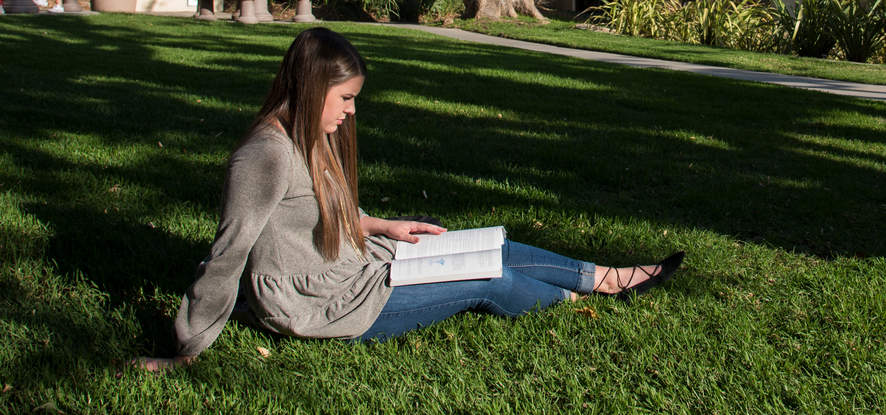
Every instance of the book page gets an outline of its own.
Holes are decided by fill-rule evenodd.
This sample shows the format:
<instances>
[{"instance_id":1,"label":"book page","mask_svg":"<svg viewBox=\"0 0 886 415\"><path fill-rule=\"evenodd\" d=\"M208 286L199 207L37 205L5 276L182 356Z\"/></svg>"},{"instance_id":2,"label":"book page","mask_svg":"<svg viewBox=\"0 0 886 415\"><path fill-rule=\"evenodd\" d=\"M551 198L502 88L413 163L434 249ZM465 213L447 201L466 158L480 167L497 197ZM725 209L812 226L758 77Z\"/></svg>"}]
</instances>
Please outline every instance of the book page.
<instances>
[{"instance_id":1,"label":"book page","mask_svg":"<svg viewBox=\"0 0 886 415\"><path fill-rule=\"evenodd\" d=\"M487 278L494 278L501 277L502 270L501 247L496 249L448 255L425 257L394 261L391 265L390 277L392 286L434 282L450 281L466 279Z\"/></svg>"},{"instance_id":2,"label":"book page","mask_svg":"<svg viewBox=\"0 0 886 415\"><path fill-rule=\"evenodd\" d=\"M422 234L418 235L420 241L414 245L408 242L398 241L396 249L395 259L405 259L486 250L500 248L504 243L505 231L503 226L453 231L449 231L439 235Z\"/></svg>"}]
</instances>

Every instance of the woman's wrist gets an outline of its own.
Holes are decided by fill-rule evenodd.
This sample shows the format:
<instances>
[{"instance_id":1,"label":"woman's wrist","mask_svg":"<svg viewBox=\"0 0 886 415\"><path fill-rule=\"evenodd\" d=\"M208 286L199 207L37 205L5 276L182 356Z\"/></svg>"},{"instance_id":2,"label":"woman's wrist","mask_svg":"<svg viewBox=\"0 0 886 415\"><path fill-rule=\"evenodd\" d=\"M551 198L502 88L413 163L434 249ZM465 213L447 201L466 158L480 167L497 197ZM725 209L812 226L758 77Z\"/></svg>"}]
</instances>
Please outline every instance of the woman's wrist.
<instances>
[{"instance_id":1,"label":"woman's wrist","mask_svg":"<svg viewBox=\"0 0 886 415\"><path fill-rule=\"evenodd\" d=\"M174 358L175 363L178 364L190 365L197 357L197 355L187 356L181 355L179 355Z\"/></svg>"},{"instance_id":2,"label":"woman's wrist","mask_svg":"<svg viewBox=\"0 0 886 415\"><path fill-rule=\"evenodd\" d=\"M382 219L374 217L367 215L363 215L360 219L361 228L364 234L364 236L368 236L380 234L384 234L386 231L386 224L387 220Z\"/></svg>"}]
</instances>

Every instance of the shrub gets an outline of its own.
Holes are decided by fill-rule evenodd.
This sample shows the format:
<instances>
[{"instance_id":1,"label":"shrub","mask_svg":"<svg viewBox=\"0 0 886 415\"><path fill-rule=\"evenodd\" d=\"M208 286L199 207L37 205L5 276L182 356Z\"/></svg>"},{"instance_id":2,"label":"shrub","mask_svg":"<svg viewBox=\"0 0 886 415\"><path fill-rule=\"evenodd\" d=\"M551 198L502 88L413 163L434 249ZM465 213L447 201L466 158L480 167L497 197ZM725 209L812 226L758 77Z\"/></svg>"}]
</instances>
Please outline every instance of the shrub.
<instances>
[{"instance_id":1,"label":"shrub","mask_svg":"<svg viewBox=\"0 0 886 415\"><path fill-rule=\"evenodd\" d=\"M446 19L455 17L464 13L465 8L463 0L430 0L430 6L423 10L423 12L418 17L418 21L442 21Z\"/></svg>"},{"instance_id":2,"label":"shrub","mask_svg":"<svg viewBox=\"0 0 886 415\"><path fill-rule=\"evenodd\" d=\"M389 20L393 17L399 17L400 3L396 0L361 0L363 10L372 16L377 20Z\"/></svg>"},{"instance_id":3,"label":"shrub","mask_svg":"<svg viewBox=\"0 0 886 415\"><path fill-rule=\"evenodd\" d=\"M694 35L696 42L706 45L717 46L723 46L727 43L726 38L728 32L727 21L728 23L727 15L729 12L731 0L697 0L686 3L683 8L690 30Z\"/></svg>"},{"instance_id":4,"label":"shrub","mask_svg":"<svg viewBox=\"0 0 886 415\"><path fill-rule=\"evenodd\" d=\"M464 4L462 0L401 0L400 5L400 20L422 22L435 22L453 18L464 11Z\"/></svg>"},{"instance_id":5,"label":"shrub","mask_svg":"<svg viewBox=\"0 0 886 415\"><path fill-rule=\"evenodd\" d=\"M881 5L881 0L830 0L830 9L833 21L830 25L830 32L836 40L846 59L855 62L865 62L884 45L884 32L886 32L886 16Z\"/></svg>"},{"instance_id":6,"label":"shrub","mask_svg":"<svg viewBox=\"0 0 886 415\"><path fill-rule=\"evenodd\" d=\"M662 11L664 2L660 0L607 0L600 6L591 8L599 10L599 14L591 16L587 21L591 22L602 23L619 33L645 37L664 37L667 33L667 17ZM592 11L588 9L581 13Z\"/></svg>"},{"instance_id":7,"label":"shrub","mask_svg":"<svg viewBox=\"0 0 886 415\"><path fill-rule=\"evenodd\" d=\"M731 11L726 14L726 29L728 33L725 40L726 46L731 48L763 52L776 51L779 47L779 39L773 35L777 26L777 19L770 7L764 7L752 0L745 0L740 3L730 2Z\"/></svg>"},{"instance_id":8,"label":"shrub","mask_svg":"<svg viewBox=\"0 0 886 415\"><path fill-rule=\"evenodd\" d=\"M710 45L735 47L752 50L772 50L774 42L771 35L774 18L768 11L759 7L755 0L745 0L738 2L731 0L699 0L684 2L680 0L606 0L602 6L589 9L583 12L595 11L600 12L587 19L598 24L604 24L619 33L637 36L658 38Z\"/></svg>"},{"instance_id":9,"label":"shrub","mask_svg":"<svg viewBox=\"0 0 886 415\"><path fill-rule=\"evenodd\" d=\"M794 52L801 56L814 57L826 57L837 44L844 59L863 63L886 47L886 7L883 0L797 0L796 5L788 6L781 0L605 0L601 6L589 8L578 15L592 12L586 21L604 25L622 34L757 51Z\"/></svg>"},{"instance_id":10,"label":"shrub","mask_svg":"<svg viewBox=\"0 0 886 415\"><path fill-rule=\"evenodd\" d=\"M783 52L793 51L800 56L821 58L826 57L836 44L836 40L831 33L828 26L831 20L830 0L800 0L792 7L787 6L782 0L773 0L774 14L778 23L775 32L775 37L784 41Z\"/></svg>"}]
</instances>

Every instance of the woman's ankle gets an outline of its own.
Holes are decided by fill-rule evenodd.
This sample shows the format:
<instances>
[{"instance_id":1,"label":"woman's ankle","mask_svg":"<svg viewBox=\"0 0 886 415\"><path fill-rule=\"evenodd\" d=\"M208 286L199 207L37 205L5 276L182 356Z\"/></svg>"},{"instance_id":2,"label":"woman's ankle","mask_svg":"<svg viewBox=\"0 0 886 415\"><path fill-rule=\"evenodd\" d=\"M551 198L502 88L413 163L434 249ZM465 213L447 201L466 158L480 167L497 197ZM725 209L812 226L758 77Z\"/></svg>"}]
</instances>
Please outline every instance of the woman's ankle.
<instances>
[{"instance_id":1,"label":"woman's ankle","mask_svg":"<svg viewBox=\"0 0 886 415\"><path fill-rule=\"evenodd\" d=\"M609 294L617 294L625 289L630 288L647 280L662 270L656 265L647 265L645 266L623 267L621 268L598 266L595 275L599 280L594 289L597 292Z\"/></svg>"}]
</instances>

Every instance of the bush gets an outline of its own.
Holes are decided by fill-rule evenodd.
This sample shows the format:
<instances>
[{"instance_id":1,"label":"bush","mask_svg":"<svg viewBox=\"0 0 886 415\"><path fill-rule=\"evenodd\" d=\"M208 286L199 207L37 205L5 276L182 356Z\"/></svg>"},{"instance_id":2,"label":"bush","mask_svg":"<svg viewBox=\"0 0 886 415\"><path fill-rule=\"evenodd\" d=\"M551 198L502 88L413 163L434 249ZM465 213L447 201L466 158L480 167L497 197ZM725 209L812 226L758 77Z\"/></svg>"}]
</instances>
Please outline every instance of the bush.
<instances>
[{"instance_id":1,"label":"bush","mask_svg":"<svg viewBox=\"0 0 886 415\"><path fill-rule=\"evenodd\" d=\"M762 7L754 1L746 0L740 3L730 2L731 10L726 15L726 24L727 34L724 45L731 48L764 52L777 51L780 47L779 37L773 36L777 26L777 18L770 7Z\"/></svg>"},{"instance_id":2,"label":"bush","mask_svg":"<svg viewBox=\"0 0 886 415\"><path fill-rule=\"evenodd\" d=\"M865 62L879 50L884 45L884 33L886 33L886 16L881 5L881 0L830 0L830 12L833 21L829 26L829 31L837 41L846 59L855 62Z\"/></svg>"},{"instance_id":3,"label":"bush","mask_svg":"<svg viewBox=\"0 0 886 415\"><path fill-rule=\"evenodd\" d=\"M826 57L836 44L846 59L863 63L883 48L886 41L886 7L881 0L798 0L794 6L787 6L783 0L689 0L605 0L601 6L590 8L579 14L591 12L587 22L604 25L622 34L765 52L796 53L801 56L814 57Z\"/></svg>"},{"instance_id":4,"label":"bush","mask_svg":"<svg viewBox=\"0 0 886 415\"><path fill-rule=\"evenodd\" d=\"M670 15L662 12L665 8L666 1L658 0L605 0L601 6L588 9L581 13L599 10L600 14L595 14L588 18L588 21L604 23L616 32L633 36L660 38L667 36L669 25Z\"/></svg>"},{"instance_id":5,"label":"bush","mask_svg":"<svg viewBox=\"0 0 886 415\"><path fill-rule=\"evenodd\" d=\"M443 21L461 14L464 10L464 5L462 0L401 0L400 5L400 11L399 19L404 21L421 22L430 22Z\"/></svg>"},{"instance_id":6,"label":"bush","mask_svg":"<svg viewBox=\"0 0 886 415\"><path fill-rule=\"evenodd\" d=\"M323 0L319 5L320 11L317 15L324 19L335 20L360 20L383 21L393 20L419 22L438 21L453 17L462 12L464 8L461 0ZM286 0L293 9L297 0Z\"/></svg>"},{"instance_id":7,"label":"bush","mask_svg":"<svg viewBox=\"0 0 886 415\"><path fill-rule=\"evenodd\" d=\"M714 46L725 46L726 42L726 36L728 32L727 23L728 22L727 15L730 10L731 0L698 0L687 3L683 6L684 16L696 43Z\"/></svg>"},{"instance_id":8,"label":"bush","mask_svg":"<svg viewBox=\"0 0 886 415\"><path fill-rule=\"evenodd\" d=\"M795 52L800 56L821 58L826 57L836 44L836 40L830 32L828 26L830 22L830 0L800 0L792 7L787 5L781 0L773 0L773 9L778 23L775 32L776 37L783 40L784 45L781 49L782 52Z\"/></svg>"},{"instance_id":9,"label":"bush","mask_svg":"<svg viewBox=\"0 0 886 415\"><path fill-rule=\"evenodd\" d=\"M774 48L774 42L771 35L774 18L768 10L760 8L755 0L745 0L738 2L731 0L699 0L684 2L680 0L608 0L598 7L594 7L583 12L595 12L587 21L605 25L619 33L637 36L657 38L709 45L735 47L752 50L770 50Z\"/></svg>"}]
</instances>

